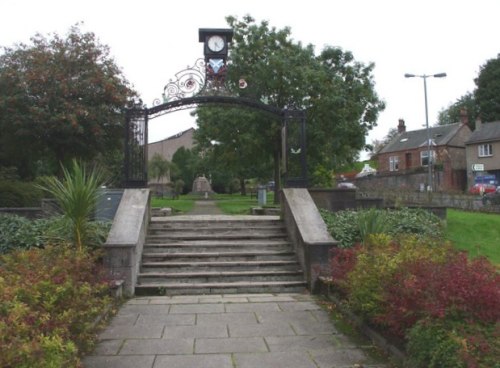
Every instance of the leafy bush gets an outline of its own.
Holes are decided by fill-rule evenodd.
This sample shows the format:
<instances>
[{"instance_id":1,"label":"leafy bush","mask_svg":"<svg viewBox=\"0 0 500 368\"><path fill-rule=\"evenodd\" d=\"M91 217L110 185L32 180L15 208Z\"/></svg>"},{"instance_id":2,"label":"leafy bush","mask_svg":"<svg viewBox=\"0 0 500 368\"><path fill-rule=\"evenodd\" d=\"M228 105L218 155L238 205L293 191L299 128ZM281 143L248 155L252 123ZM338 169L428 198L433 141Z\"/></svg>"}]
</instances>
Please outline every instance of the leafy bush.
<instances>
[{"instance_id":1,"label":"leafy bush","mask_svg":"<svg viewBox=\"0 0 500 368\"><path fill-rule=\"evenodd\" d=\"M407 351L412 365L418 368L454 368L467 367L490 368L500 368L500 363L497 359L500 355L500 340L498 336L500 327L498 324L483 325L476 323L466 323L449 320L442 320L424 319L419 322L409 331L408 338Z\"/></svg>"},{"instance_id":2,"label":"leafy bush","mask_svg":"<svg viewBox=\"0 0 500 368\"><path fill-rule=\"evenodd\" d=\"M0 207L35 207L40 206L42 195L41 191L34 186L32 183L12 180L0 180Z\"/></svg>"},{"instance_id":3,"label":"leafy bush","mask_svg":"<svg viewBox=\"0 0 500 368\"><path fill-rule=\"evenodd\" d=\"M33 247L42 247L44 243L43 237L43 233L46 228L47 220L38 220L32 221L19 216L8 214L0 214L0 254L5 253L15 248L25 249Z\"/></svg>"},{"instance_id":4,"label":"leafy bush","mask_svg":"<svg viewBox=\"0 0 500 368\"><path fill-rule=\"evenodd\" d=\"M13 252L0 258L0 335L0 367L77 367L79 363L78 354L91 348L94 337L93 324L96 317L102 313L110 302L108 295L108 284L101 269L96 265L95 256L89 253L79 252L67 247L55 247L51 246L44 249L35 249Z\"/></svg>"},{"instance_id":5,"label":"leafy bush","mask_svg":"<svg viewBox=\"0 0 500 368\"><path fill-rule=\"evenodd\" d=\"M62 168L64 178L61 180L55 177L47 177L39 188L48 192L55 198L65 217L71 227L72 235L72 240L76 247L81 250L88 237L92 230L88 228L89 223L94 211L99 194L99 189L104 182L103 172L97 168L89 170L77 161L73 159L71 169Z\"/></svg>"},{"instance_id":6,"label":"leafy bush","mask_svg":"<svg viewBox=\"0 0 500 368\"><path fill-rule=\"evenodd\" d=\"M405 262L394 275L389 284L384 285L385 293L384 299L387 305L383 314L379 318L396 333L402 334L419 320L427 318L438 319L451 318L457 320L467 320L485 324L494 323L500 320L500 274L496 272L494 266L485 259L481 258L469 261L465 253L450 253L445 262L437 262L431 259L419 259Z\"/></svg>"},{"instance_id":7,"label":"leafy bush","mask_svg":"<svg viewBox=\"0 0 500 368\"><path fill-rule=\"evenodd\" d=\"M413 236L402 238L397 242L387 235L379 234L369 236L364 245L353 248L341 249L336 250L331 261L332 276L333 282L343 293L347 293L349 303L352 308L367 318L373 320L385 312L385 294L386 286L403 263L425 259L434 259L438 261L444 260L448 251L448 246L437 245L428 240L424 241Z\"/></svg>"},{"instance_id":8,"label":"leafy bush","mask_svg":"<svg viewBox=\"0 0 500 368\"><path fill-rule=\"evenodd\" d=\"M41 248L48 244L66 244L71 243L73 236L71 224L63 217L55 217L44 219L30 220L16 215L8 214L0 214L0 254L8 252L17 249ZM87 236L87 246L95 249L104 243L112 223L106 222L89 222L87 226L88 231Z\"/></svg>"},{"instance_id":9,"label":"leafy bush","mask_svg":"<svg viewBox=\"0 0 500 368\"><path fill-rule=\"evenodd\" d=\"M331 260L333 285L344 296L350 307L369 322L387 329L392 333L408 340L408 353L417 367L500 367L497 361L500 354L500 275L495 267L485 259L468 260L467 256L452 249L450 245L411 236L399 237L395 241L386 235L371 235L363 246L335 250Z\"/></svg>"},{"instance_id":10,"label":"leafy bush","mask_svg":"<svg viewBox=\"0 0 500 368\"><path fill-rule=\"evenodd\" d=\"M385 233L394 237L407 234L412 234L420 238L431 238L442 239L443 233L442 222L438 217L423 209L409 208L403 208L395 210L372 209L355 211L351 210L341 211L334 213L324 210L320 211L330 233L339 243L340 248L350 247L357 243L365 241L368 235L380 233Z\"/></svg>"}]
</instances>

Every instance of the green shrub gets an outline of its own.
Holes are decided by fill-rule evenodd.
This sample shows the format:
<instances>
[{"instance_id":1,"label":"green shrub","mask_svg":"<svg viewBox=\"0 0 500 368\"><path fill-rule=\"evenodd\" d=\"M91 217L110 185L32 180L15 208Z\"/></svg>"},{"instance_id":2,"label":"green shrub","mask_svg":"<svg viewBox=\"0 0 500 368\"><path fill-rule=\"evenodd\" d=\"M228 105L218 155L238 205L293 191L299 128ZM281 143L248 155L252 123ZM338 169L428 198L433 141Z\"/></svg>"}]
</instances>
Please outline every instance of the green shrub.
<instances>
[{"instance_id":1,"label":"green shrub","mask_svg":"<svg viewBox=\"0 0 500 368\"><path fill-rule=\"evenodd\" d=\"M374 321L385 312L385 288L398 270L401 265L410 261L415 261L426 259L441 261L445 259L449 248L443 245L438 246L432 242L422 240L412 236L401 238L396 242L387 235L380 234L369 236L363 247L357 248L354 264L342 282L343 287L347 290L349 304L356 311L361 314L367 319ZM340 260L343 256L341 252L336 255Z\"/></svg>"},{"instance_id":2,"label":"green shrub","mask_svg":"<svg viewBox=\"0 0 500 368\"><path fill-rule=\"evenodd\" d=\"M460 340L454 329L448 329L441 323L427 323L423 321L413 327L409 334L409 340L407 348L411 362L417 367L426 368L466 368L465 364L458 356L461 348L460 344Z\"/></svg>"},{"instance_id":3,"label":"green shrub","mask_svg":"<svg viewBox=\"0 0 500 368\"><path fill-rule=\"evenodd\" d=\"M387 216L386 212L373 209L369 209L359 213L358 218L357 225L360 236L361 241L363 244L367 242L369 236L377 234L383 234L387 233L389 229L389 225L387 221Z\"/></svg>"},{"instance_id":4,"label":"green shrub","mask_svg":"<svg viewBox=\"0 0 500 368\"><path fill-rule=\"evenodd\" d=\"M45 219L30 220L16 215L8 214L0 214L0 255L16 249L42 248L47 244L67 244L72 242L73 236L71 223L62 216ZM94 249L98 247L104 243L111 226L111 222L90 222L86 225L88 231L86 241L86 245Z\"/></svg>"},{"instance_id":5,"label":"green shrub","mask_svg":"<svg viewBox=\"0 0 500 368\"><path fill-rule=\"evenodd\" d=\"M402 208L395 210L369 209L356 211L350 210L341 211L333 213L325 210L320 211L329 231L336 240L339 241L339 247L350 247L357 243L364 241L368 235L382 232L395 237L406 234L412 234L420 238L432 238L441 239L444 235L442 223L438 217L423 209Z\"/></svg>"},{"instance_id":6,"label":"green shrub","mask_svg":"<svg viewBox=\"0 0 500 368\"><path fill-rule=\"evenodd\" d=\"M462 321L425 319L419 322L409 331L407 349L411 363L418 368L455 368L466 367L489 368L500 368L500 363L498 359L500 355L500 340L498 336L499 324L484 325Z\"/></svg>"},{"instance_id":7,"label":"green shrub","mask_svg":"<svg viewBox=\"0 0 500 368\"><path fill-rule=\"evenodd\" d=\"M104 177L102 172L99 168L89 169L74 159L70 169L62 167L63 175L62 181L55 177L47 177L39 187L42 190L49 192L56 200L70 226L72 234L72 241L78 249L82 249L92 231L89 227L90 219L94 212L99 193L99 189L104 183Z\"/></svg>"},{"instance_id":8,"label":"green shrub","mask_svg":"<svg viewBox=\"0 0 500 368\"><path fill-rule=\"evenodd\" d=\"M32 183L12 180L0 180L0 207L39 207L42 196L42 192L38 189Z\"/></svg>"},{"instance_id":9,"label":"green shrub","mask_svg":"<svg viewBox=\"0 0 500 368\"><path fill-rule=\"evenodd\" d=\"M95 338L94 323L97 316L101 315L110 302L108 295L108 283L103 272L96 264L96 255L61 246L50 246L45 249L34 249L14 252L0 257L0 333L0 367L79 367L78 355L90 349Z\"/></svg>"},{"instance_id":10,"label":"green shrub","mask_svg":"<svg viewBox=\"0 0 500 368\"><path fill-rule=\"evenodd\" d=\"M5 253L13 249L25 249L33 247L42 247L44 243L43 234L44 230L47 228L48 220L37 220L33 221L16 215L6 214L0 214L0 254Z\"/></svg>"}]
</instances>

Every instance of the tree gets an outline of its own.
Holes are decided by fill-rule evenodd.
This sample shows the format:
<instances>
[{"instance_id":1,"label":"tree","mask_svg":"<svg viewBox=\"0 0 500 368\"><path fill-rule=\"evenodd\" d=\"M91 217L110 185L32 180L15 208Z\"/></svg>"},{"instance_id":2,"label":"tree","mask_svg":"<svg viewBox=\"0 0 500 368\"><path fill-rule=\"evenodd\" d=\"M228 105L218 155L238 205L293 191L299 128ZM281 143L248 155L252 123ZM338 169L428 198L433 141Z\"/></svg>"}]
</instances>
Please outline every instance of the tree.
<instances>
[{"instance_id":1,"label":"tree","mask_svg":"<svg viewBox=\"0 0 500 368\"><path fill-rule=\"evenodd\" d=\"M64 39L55 33L48 39L39 34L32 37L30 45L19 44L12 48L4 48L4 52L0 57L0 128L2 132L0 140L0 158L5 164L18 167L20 175L25 178L36 176L36 167L43 163L45 167L55 171L59 168L61 162L65 166L74 158L90 160L102 152L120 149L123 126L122 108L130 98L135 95L118 67L110 56L108 47L100 44L93 33L82 33L77 26L73 26Z\"/></svg>"},{"instance_id":2,"label":"tree","mask_svg":"<svg viewBox=\"0 0 500 368\"><path fill-rule=\"evenodd\" d=\"M199 126L195 133L195 137L198 147L202 150L207 171L214 175L215 183L221 175L226 181L226 187L234 177L238 179L242 196L246 194L245 178L258 178L267 181L272 177L272 158L270 150L262 150L262 146L255 140L260 140L265 133L267 120L262 121L259 113L249 109L231 108L204 107L197 110Z\"/></svg>"},{"instance_id":3,"label":"tree","mask_svg":"<svg viewBox=\"0 0 500 368\"><path fill-rule=\"evenodd\" d=\"M480 67L478 77L474 80L476 87L473 92L469 92L457 99L457 101L439 112L438 121L439 125L451 124L460 121L460 112L464 107L467 111L467 115L470 128L475 130L475 120L479 117L482 121L488 122L500 120L500 54L497 58L488 60L485 64Z\"/></svg>"},{"instance_id":4,"label":"tree","mask_svg":"<svg viewBox=\"0 0 500 368\"><path fill-rule=\"evenodd\" d=\"M464 108L467 113L468 122L471 129L475 129L475 121L479 114L478 106L477 105L473 93L470 92L456 100L456 102L452 104L447 108L440 111L438 117L438 125L444 125L456 123L461 121L461 112Z\"/></svg>"},{"instance_id":5,"label":"tree","mask_svg":"<svg viewBox=\"0 0 500 368\"><path fill-rule=\"evenodd\" d=\"M160 186L161 190L161 195L163 196L164 189L165 185L161 181L164 177L171 186L171 177L176 175L178 170L177 166L173 163L166 160L163 156L156 152L149 161L148 166L148 172L151 177L155 179Z\"/></svg>"},{"instance_id":6,"label":"tree","mask_svg":"<svg viewBox=\"0 0 500 368\"><path fill-rule=\"evenodd\" d=\"M198 170L199 168L200 157L192 150L184 147L180 147L174 154L172 158L172 163L175 164L178 169L177 173L173 173L172 178L175 182L182 181L183 185L183 193L187 193L191 190L193 182L199 172Z\"/></svg>"},{"instance_id":7,"label":"tree","mask_svg":"<svg viewBox=\"0 0 500 368\"><path fill-rule=\"evenodd\" d=\"M239 95L262 101L275 107L303 109L307 111L307 123L308 159L310 175L323 170L316 170L321 166L329 170L353 159L359 149L365 147L365 135L375 124L378 113L385 107L375 94L372 76L373 64L365 65L355 61L353 55L338 48L328 47L317 57L312 46L294 42L289 28L278 30L264 21L258 24L248 15L241 20L228 16L227 21L235 31L231 47L231 65L228 71L228 85L236 87L240 78L245 78L248 88L239 91ZM277 191L280 187L281 137L281 120L262 112L241 113L230 118L232 123L228 128L223 127L229 120L222 110L216 113L208 114L199 113L197 122L200 128L206 131L204 135L212 140L226 143L229 134L239 143L239 147L250 143L251 149L239 151L244 155L240 164L247 166L249 162L267 162L270 158L274 164L274 175Z\"/></svg>"},{"instance_id":8,"label":"tree","mask_svg":"<svg viewBox=\"0 0 500 368\"><path fill-rule=\"evenodd\" d=\"M496 58L488 60L480 69L479 75L475 81L476 87L474 95L481 119L486 122L488 122L500 120L500 53Z\"/></svg>"},{"instance_id":9,"label":"tree","mask_svg":"<svg viewBox=\"0 0 500 368\"><path fill-rule=\"evenodd\" d=\"M149 162L148 171L150 176L160 182L162 178L166 178L168 182L171 181L171 175L173 170L174 174L177 170L176 165L170 162L158 153L155 153Z\"/></svg>"}]
</instances>

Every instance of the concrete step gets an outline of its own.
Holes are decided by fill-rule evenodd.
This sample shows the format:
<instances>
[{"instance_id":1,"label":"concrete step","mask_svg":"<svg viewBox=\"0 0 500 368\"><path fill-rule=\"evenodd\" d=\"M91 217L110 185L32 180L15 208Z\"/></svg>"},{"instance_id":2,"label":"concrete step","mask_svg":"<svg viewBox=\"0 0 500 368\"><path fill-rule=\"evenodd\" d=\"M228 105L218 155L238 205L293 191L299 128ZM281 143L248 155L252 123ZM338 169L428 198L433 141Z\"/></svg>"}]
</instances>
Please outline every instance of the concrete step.
<instances>
[{"instance_id":1,"label":"concrete step","mask_svg":"<svg viewBox=\"0 0 500 368\"><path fill-rule=\"evenodd\" d=\"M283 251L236 251L214 252L175 252L159 253L161 252L144 253L142 258L144 262L153 261L189 261L193 260L208 261L233 261L282 260L296 261L295 253L290 250Z\"/></svg>"},{"instance_id":2,"label":"concrete step","mask_svg":"<svg viewBox=\"0 0 500 368\"><path fill-rule=\"evenodd\" d=\"M176 230L185 231L208 230L210 231L246 229L250 230L263 231L273 229L286 231L284 224L276 224L264 222L255 223L243 222L231 222L221 223L217 222L211 223L187 223L183 222L173 223L161 223L158 222L154 223L150 223L149 229L154 231L159 230Z\"/></svg>"},{"instance_id":3,"label":"concrete step","mask_svg":"<svg viewBox=\"0 0 500 368\"><path fill-rule=\"evenodd\" d=\"M145 243L143 252L147 253L158 252L203 252L207 251L218 252L229 250L245 250L249 251L268 250L292 250L292 245L288 241L279 239L271 240L266 240L262 239L253 241L249 240L245 241L229 240L197 240L185 241L181 240L165 242L151 243Z\"/></svg>"},{"instance_id":4,"label":"concrete step","mask_svg":"<svg viewBox=\"0 0 500 368\"><path fill-rule=\"evenodd\" d=\"M138 275L138 283L157 283L161 282L176 283L194 283L235 282L241 282L246 281L250 282L271 281L303 281L303 272L296 269L294 270L271 270L249 271L215 271L193 272L145 272Z\"/></svg>"},{"instance_id":5,"label":"concrete step","mask_svg":"<svg viewBox=\"0 0 500 368\"><path fill-rule=\"evenodd\" d=\"M136 295L170 295L193 294L225 294L248 293L295 293L304 291L306 284L304 281L263 281L261 282L224 282L202 283L171 283L167 282L155 283L141 283L136 286Z\"/></svg>"},{"instance_id":6,"label":"concrete step","mask_svg":"<svg viewBox=\"0 0 500 368\"><path fill-rule=\"evenodd\" d=\"M180 229L185 228L208 228L231 227L249 227L247 228L256 227L277 227L279 228L284 227L283 222L279 220L259 220L257 216L255 220L204 220L176 221L172 219L165 220L161 219L152 219L150 223L150 227L157 228L155 227Z\"/></svg>"},{"instance_id":7,"label":"concrete step","mask_svg":"<svg viewBox=\"0 0 500 368\"><path fill-rule=\"evenodd\" d=\"M161 262L143 261L141 271L142 273L151 272L196 272L215 271L219 272L230 271L251 271L266 270L270 271L287 270L297 270L300 268L298 264L295 260L277 260L255 261L196 261L194 260L189 262L183 261L170 262L166 261Z\"/></svg>"},{"instance_id":8,"label":"concrete step","mask_svg":"<svg viewBox=\"0 0 500 368\"><path fill-rule=\"evenodd\" d=\"M141 272L138 276L137 294L188 294L280 292L302 292L306 288L302 272L292 245L288 240L286 230L282 221L265 219L261 220L249 219L233 221L227 218L222 221L218 220L214 221L204 219L200 221L153 219L150 225L142 256Z\"/></svg>"},{"instance_id":9,"label":"concrete step","mask_svg":"<svg viewBox=\"0 0 500 368\"><path fill-rule=\"evenodd\" d=\"M261 239L284 239L287 235L279 232L273 233L259 233L240 231L241 232L221 233L209 233L205 234L197 232L176 232L161 234L148 234L145 242L156 242L168 239L175 240L238 240Z\"/></svg>"}]
</instances>

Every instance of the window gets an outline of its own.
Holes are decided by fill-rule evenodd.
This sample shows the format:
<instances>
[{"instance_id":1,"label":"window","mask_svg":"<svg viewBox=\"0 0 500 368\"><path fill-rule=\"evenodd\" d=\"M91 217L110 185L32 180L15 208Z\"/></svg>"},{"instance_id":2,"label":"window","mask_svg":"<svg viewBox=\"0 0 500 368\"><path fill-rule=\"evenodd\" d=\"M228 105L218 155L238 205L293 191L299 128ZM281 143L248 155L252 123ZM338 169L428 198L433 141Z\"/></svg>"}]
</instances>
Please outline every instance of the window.
<instances>
[{"instance_id":1,"label":"window","mask_svg":"<svg viewBox=\"0 0 500 368\"><path fill-rule=\"evenodd\" d=\"M479 157L485 157L492 156L493 154L492 149L492 145L490 144L485 144L478 146L478 153Z\"/></svg>"},{"instance_id":2,"label":"window","mask_svg":"<svg viewBox=\"0 0 500 368\"><path fill-rule=\"evenodd\" d=\"M420 152L421 164L421 166L428 166L429 162L429 151L425 150ZM432 151L431 149L431 165L435 160L435 151Z\"/></svg>"},{"instance_id":3,"label":"window","mask_svg":"<svg viewBox=\"0 0 500 368\"><path fill-rule=\"evenodd\" d=\"M390 156L389 159L389 167L390 171L398 171L399 169L399 157L397 156Z\"/></svg>"}]
</instances>

